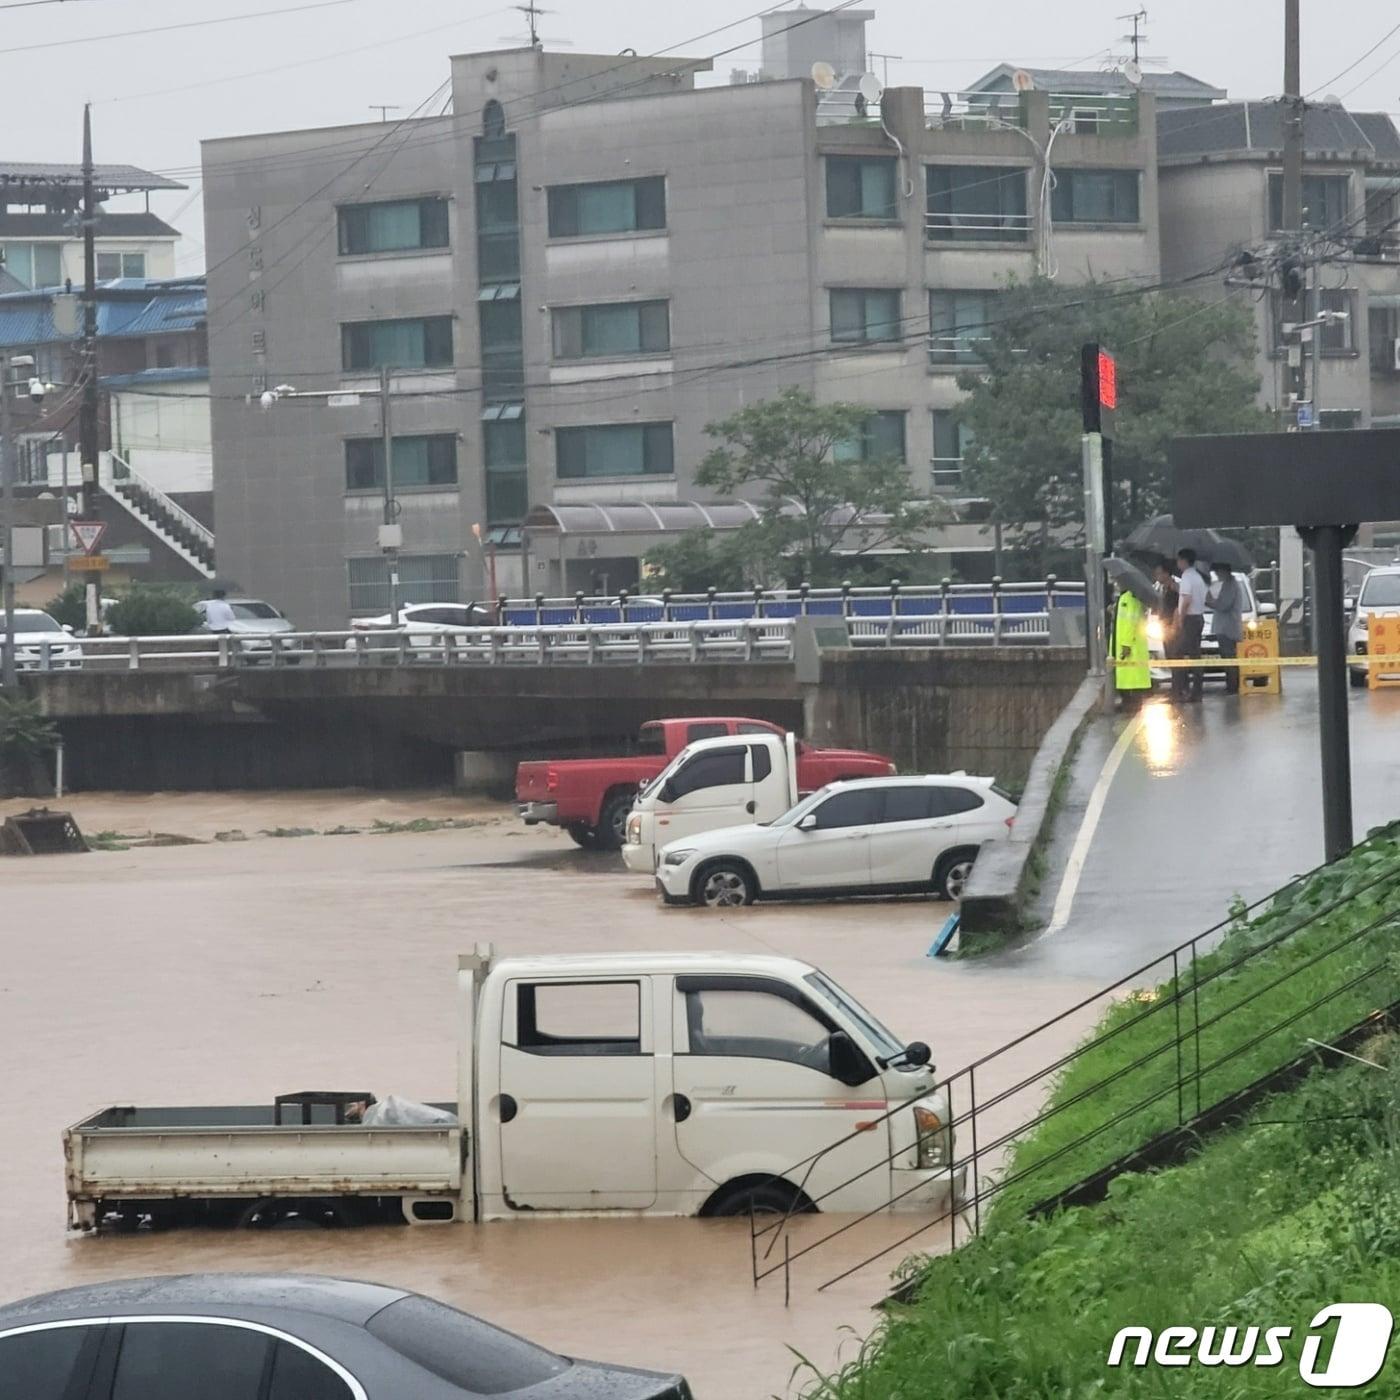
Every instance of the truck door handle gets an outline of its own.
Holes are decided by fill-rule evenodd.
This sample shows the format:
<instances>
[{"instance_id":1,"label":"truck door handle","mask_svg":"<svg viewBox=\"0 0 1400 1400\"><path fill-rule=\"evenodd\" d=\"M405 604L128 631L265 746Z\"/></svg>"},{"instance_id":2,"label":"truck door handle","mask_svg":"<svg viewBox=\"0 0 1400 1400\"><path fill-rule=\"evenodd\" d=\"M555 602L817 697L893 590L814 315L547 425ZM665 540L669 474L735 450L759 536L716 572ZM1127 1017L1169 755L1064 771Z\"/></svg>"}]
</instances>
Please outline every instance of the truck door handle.
<instances>
[{"instance_id":1,"label":"truck door handle","mask_svg":"<svg viewBox=\"0 0 1400 1400\"><path fill-rule=\"evenodd\" d=\"M746 807L745 809L748 814L754 814L756 809L756 804L754 800L751 800L746 803Z\"/></svg>"},{"instance_id":2,"label":"truck door handle","mask_svg":"<svg viewBox=\"0 0 1400 1400\"><path fill-rule=\"evenodd\" d=\"M675 1094L673 1100L674 1119L678 1123L686 1121L690 1117L692 1110L692 1104L688 1097L682 1094Z\"/></svg>"},{"instance_id":3,"label":"truck door handle","mask_svg":"<svg viewBox=\"0 0 1400 1400\"><path fill-rule=\"evenodd\" d=\"M500 1120L503 1123L508 1123L516 1117L518 1110L518 1104L515 1098L508 1094L501 1094L499 1105Z\"/></svg>"}]
</instances>

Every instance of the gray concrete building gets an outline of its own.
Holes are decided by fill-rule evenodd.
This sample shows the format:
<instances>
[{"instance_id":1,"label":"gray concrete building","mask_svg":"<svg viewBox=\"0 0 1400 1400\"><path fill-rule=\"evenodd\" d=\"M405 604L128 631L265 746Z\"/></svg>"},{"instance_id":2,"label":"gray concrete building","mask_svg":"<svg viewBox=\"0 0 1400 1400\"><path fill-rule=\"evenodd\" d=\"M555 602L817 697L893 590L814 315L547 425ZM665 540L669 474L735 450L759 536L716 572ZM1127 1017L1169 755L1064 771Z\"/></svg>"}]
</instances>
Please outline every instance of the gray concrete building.
<instances>
[{"instance_id":1,"label":"gray concrete building","mask_svg":"<svg viewBox=\"0 0 1400 1400\"><path fill-rule=\"evenodd\" d=\"M1345 312L1345 317L1318 329L1317 360L1308 349L1308 405L1324 428L1400 426L1400 137L1388 114L1349 112L1336 103L1311 103L1305 115L1303 192L1306 264L1299 272L1309 280L1309 319L1320 311ZM1276 101L1227 103L1159 113L1158 132L1163 277L1185 278L1228 261L1246 249L1263 260L1278 242L1282 218L1282 106ZM1240 286L1237 294L1254 299L1261 405L1287 411L1286 342L1276 277L1272 293ZM1202 295L1219 296L1225 273L1200 286ZM1238 266L1232 281L1247 282L1250 268Z\"/></svg>"},{"instance_id":2,"label":"gray concrete building","mask_svg":"<svg viewBox=\"0 0 1400 1400\"><path fill-rule=\"evenodd\" d=\"M648 549L708 514L692 477L710 444L704 426L789 385L870 407L870 426L852 453L899 452L908 465L912 493L961 493L956 384L1005 280L1054 266L1062 281L1104 276L1156 281L1160 268L1155 106L1151 93L997 92L955 96L896 87L869 101L843 73L830 92L785 69L776 48L761 81L695 88L709 61L550 53L531 48L452 59L452 116L209 141L203 149L220 572L281 604L300 625L329 626L387 607L379 374L388 364L404 601L468 599L499 591L556 593L635 586ZM945 528L936 545L964 559L993 547L983 526L962 522ZM345 400L282 397L264 412L256 396L283 384ZM1052 135L1053 191L1043 176Z\"/></svg>"}]
</instances>

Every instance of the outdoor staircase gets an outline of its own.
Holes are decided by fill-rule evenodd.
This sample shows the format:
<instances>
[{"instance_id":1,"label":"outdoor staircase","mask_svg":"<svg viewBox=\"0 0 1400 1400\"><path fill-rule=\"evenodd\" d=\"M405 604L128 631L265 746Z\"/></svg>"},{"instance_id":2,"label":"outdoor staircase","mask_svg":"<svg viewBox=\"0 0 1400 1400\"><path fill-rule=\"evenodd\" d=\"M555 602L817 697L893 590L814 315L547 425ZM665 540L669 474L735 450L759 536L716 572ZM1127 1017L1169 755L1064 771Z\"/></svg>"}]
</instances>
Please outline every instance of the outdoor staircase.
<instances>
[{"instance_id":1,"label":"outdoor staircase","mask_svg":"<svg viewBox=\"0 0 1400 1400\"><path fill-rule=\"evenodd\" d=\"M152 534L207 579L215 578L215 534L165 493L135 472L125 460L113 451L103 463L99 483L104 492Z\"/></svg>"}]
</instances>

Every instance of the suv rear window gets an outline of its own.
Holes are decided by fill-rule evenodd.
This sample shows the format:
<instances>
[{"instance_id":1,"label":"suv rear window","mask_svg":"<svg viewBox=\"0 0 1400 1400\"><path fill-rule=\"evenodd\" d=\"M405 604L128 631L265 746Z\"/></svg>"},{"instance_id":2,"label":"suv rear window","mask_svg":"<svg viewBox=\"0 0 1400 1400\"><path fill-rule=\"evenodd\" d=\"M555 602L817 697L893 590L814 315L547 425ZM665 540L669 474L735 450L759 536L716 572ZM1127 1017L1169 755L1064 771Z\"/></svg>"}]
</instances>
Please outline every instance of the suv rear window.
<instances>
[{"instance_id":1,"label":"suv rear window","mask_svg":"<svg viewBox=\"0 0 1400 1400\"><path fill-rule=\"evenodd\" d=\"M568 1370L572 1363L523 1339L425 1297L411 1296L390 1304L367 1322L369 1332L396 1352L449 1383L481 1395L496 1395L541 1385Z\"/></svg>"}]
</instances>

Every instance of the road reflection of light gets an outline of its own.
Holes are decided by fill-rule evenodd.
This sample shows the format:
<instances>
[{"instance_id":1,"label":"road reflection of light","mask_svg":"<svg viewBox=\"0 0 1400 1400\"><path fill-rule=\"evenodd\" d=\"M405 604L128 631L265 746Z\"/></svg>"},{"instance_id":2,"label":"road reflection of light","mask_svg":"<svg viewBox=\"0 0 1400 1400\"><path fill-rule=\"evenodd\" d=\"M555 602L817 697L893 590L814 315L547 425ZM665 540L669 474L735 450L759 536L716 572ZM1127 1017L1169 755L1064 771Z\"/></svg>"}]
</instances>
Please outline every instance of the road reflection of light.
<instances>
[{"instance_id":1,"label":"road reflection of light","mask_svg":"<svg viewBox=\"0 0 1400 1400\"><path fill-rule=\"evenodd\" d=\"M1177 767L1177 715L1172 706L1164 701L1150 701L1142 710L1142 724L1139 736L1139 744L1149 770L1154 776L1164 776L1175 772Z\"/></svg>"}]
</instances>

